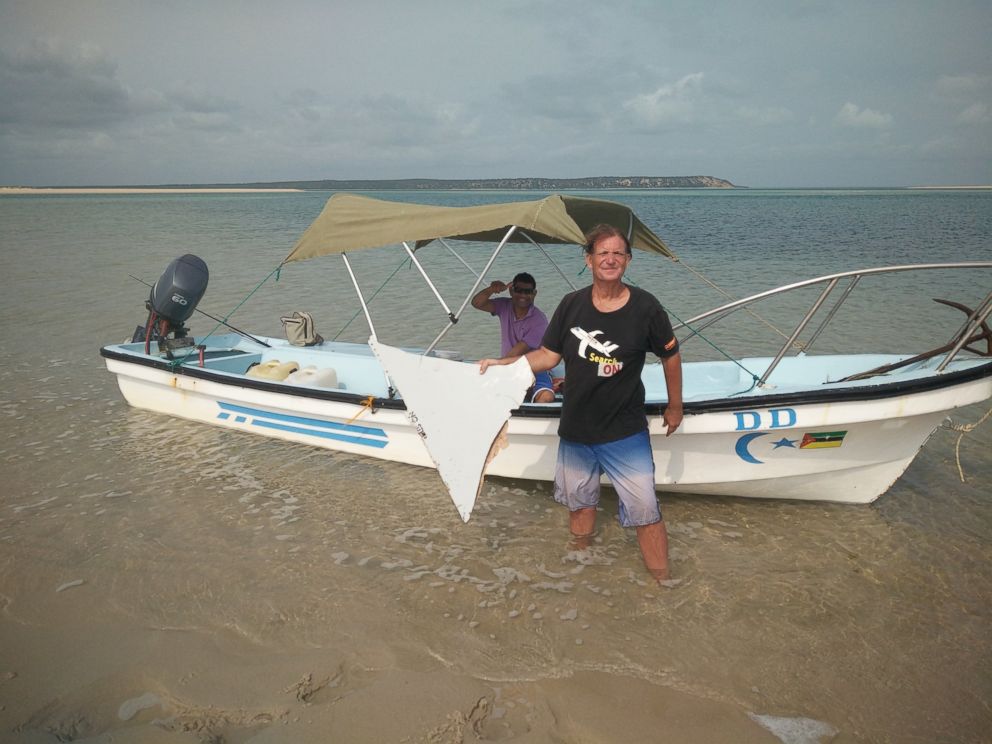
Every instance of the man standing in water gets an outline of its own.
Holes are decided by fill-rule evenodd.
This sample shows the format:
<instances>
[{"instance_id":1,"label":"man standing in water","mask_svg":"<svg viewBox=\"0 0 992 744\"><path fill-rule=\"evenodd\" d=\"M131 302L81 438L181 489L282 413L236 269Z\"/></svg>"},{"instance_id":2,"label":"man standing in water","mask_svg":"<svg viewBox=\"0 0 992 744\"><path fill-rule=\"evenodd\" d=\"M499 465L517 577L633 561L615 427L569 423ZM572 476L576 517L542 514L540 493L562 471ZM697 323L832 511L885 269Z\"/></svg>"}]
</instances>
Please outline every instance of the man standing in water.
<instances>
[{"instance_id":1,"label":"man standing in water","mask_svg":"<svg viewBox=\"0 0 992 744\"><path fill-rule=\"evenodd\" d=\"M638 541L647 570L660 582L669 579L667 533L654 490L654 465L644 408L645 392L640 376L649 350L661 359L669 398L664 417L668 437L678 428L683 418L681 357L668 317L657 299L646 291L624 284L622 278L632 258L630 244L624 233L610 225L597 225L586 235L585 260L593 276L593 285L566 295L555 311L539 348L525 355L534 372L551 369L564 358L568 392L564 398L559 429L560 440L554 490L555 500L570 508L570 532L578 538L589 538L594 532L601 473L607 474L619 497L619 519L622 526L636 528ZM480 360L480 373L490 366L513 363L514 358Z\"/></svg>"},{"instance_id":2,"label":"man standing in water","mask_svg":"<svg viewBox=\"0 0 992 744\"><path fill-rule=\"evenodd\" d=\"M494 280L489 287L484 287L473 297L471 303L476 309L487 312L499 318L501 329L501 356L515 358L540 347L548 322L544 313L534 305L537 292L535 279L530 273L522 272L517 274L510 285ZM528 399L532 402L547 403L555 400L551 374L545 371L537 374L535 384L529 392ZM493 298L492 296L507 290L511 293L509 298Z\"/></svg>"}]
</instances>

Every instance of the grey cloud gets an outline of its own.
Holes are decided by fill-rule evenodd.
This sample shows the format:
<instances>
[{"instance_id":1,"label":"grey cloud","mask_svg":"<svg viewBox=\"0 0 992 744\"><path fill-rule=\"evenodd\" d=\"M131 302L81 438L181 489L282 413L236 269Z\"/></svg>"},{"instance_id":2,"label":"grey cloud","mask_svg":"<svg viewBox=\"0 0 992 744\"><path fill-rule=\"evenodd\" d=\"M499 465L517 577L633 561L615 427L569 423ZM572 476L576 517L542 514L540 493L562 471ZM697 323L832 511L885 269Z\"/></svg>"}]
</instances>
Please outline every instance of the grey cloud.
<instances>
[{"instance_id":1,"label":"grey cloud","mask_svg":"<svg viewBox=\"0 0 992 744\"><path fill-rule=\"evenodd\" d=\"M463 3L307 3L307 13L290 13L271 4L162 3L140 0L115 5L29 0L0 28L0 181L167 182L257 180L338 175L345 177L580 175L613 172L709 172L751 184L900 183L909 173L928 172L926 182L987 181L992 90L986 34L987 2L954 3L938 9L922 0L830 3L813 0L713 4L528 0L475 5L470 13ZM65 43L47 41L23 48L35 34L59 34ZM342 31L372 28L376 34Z\"/></svg>"},{"instance_id":2,"label":"grey cloud","mask_svg":"<svg viewBox=\"0 0 992 744\"><path fill-rule=\"evenodd\" d=\"M172 123L180 130L192 131L194 130L208 132L232 132L241 131L241 127L232 120L231 116L223 112L203 112L193 111L174 115L171 119Z\"/></svg>"},{"instance_id":3,"label":"grey cloud","mask_svg":"<svg viewBox=\"0 0 992 744\"><path fill-rule=\"evenodd\" d=\"M5 103L0 109L0 121L6 128L27 132L47 129L61 131L105 129L116 128L135 117L168 109L170 105L163 95L154 90L132 91L117 78L117 66L97 48L92 46L67 47L55 42L37 42L23 51L11 53L0 50L0 99Z\"/></svg>"},{"instance_id":4,"label":"grey cloud","mask_svg":"<svg viewBox=\"0 0 992 744\"><path fill-rule=\"evenodd\" d=\"M170 91L167 99L182 111L204 114L230 113L242 108L239 102L192 87L186 88L177 88Z\"/></svg>"},{"instance_id":5,"label":"grey cloud","mask_svg":"<svg viewBox=\"0 0 992 744\"><path fill-rule=\"evenodd\" d=\"M536 118L564 126L594 127L608 124L624 101L653 84L659 75L658 71L642 64L626 60L594 59L583 58L578 65L556 72L540 71L503 83L498 89L496 98L501 111L517 120Z\"/></svg>"},{"instance_id":6,"label":"grey cloud","mask_svg":"<svg viewBox=\"0 0 992 744\"><path fill-rule=\"evenodd\" d=\"M704 73L696 72L684 76L672 83L665 83L650 91L635 96L624 102L623 107L630 115L634 123L648 129L663 128L692 122L697 116L696 111L701 94Z\"/></svg>"},{"instance_id":7,"label":"grey cloud","mask_svg":"<svg viewBox=\"0 0 992 744\"><path fill-rule=\"evenodd\" d=\"M951 76L942 76L937 80L936 87L939 93L952 97L971 96L992 90L992 77L973 74Z\"/></svg>"},{"instance_id":8,"label":"grey cloud","mask_svg":"<svg viewBox=\"0 0 992 744\"><path fill-rule=\"evenodd\" d=\"M25 54L13 55L0 52L0 97L5 103L0 109L0 119L4 124L28 127L85 128L110 124L128 112L131 98L126 88L114 78L114 66L94 55L66 55L53 48L35 47Z\"/></svg>"},{"instance_id":9,"label":"grey cloud","mask_svg":"<svg viewBox=\"0 0 992 744\"><path fill-rule=\"evenodd\" d=\"M790 109L783 107L776 107L742 106L734 110L734 117L740 121L763 126L772 126L790 123L794 121L795 115Z\"/></svg>"},{"instance_id":10,"label":"grey cloud","mask_svg":"<svg viewBox=\"0 0 992 744\"><path fill-rule=\"evenodd\" d=\"M857 128L878 129L884 129L890 127L893 122L893 118L890 114L884 113L868 108L861 108L852 102L845 102L834 118L834 122L837 126Z\"/></svg>"},{"instance_id":11,"label":"grey cloud","mask_svg":"<svg viewBox=\"0 0 992 744\"><path fill-rule=\"evenodd\" d=\"M2 55L7 58L7 64L11 67L27 73L50 73L61 76L69 76L77 74L101 77L113 77L116 72L116 64L97 46L90 44L80 44L73 47L69 47L54 39L35 39L30 45L14 54Z\"/></svg>"},{"instance_id":12,"label":"grey cloud","mask_svg":"<svg viewBox=\"0 0 992 744\"><path fill-rule=\"evenodd\" d=\"M939 100L959 111L954 120L956 124L968 126L989 124L992 120L992 76L985 76L974 74L965 74L952 76L941 76L934 86Z\"/></svg>"},{"instance_id":13,"label":"grey cloud","mask_svg":"<svg viewBox=\"0 0 992 744\"><path fill-rule=\"evenodd\" d=\"M351 141L369 148L411 148L458 142L478 130L478 119L473 115L467 114L464 105L448 102L418 101L395 95L368 96L357 100L338 100L333 103L312 99L309 105L294 109L297 126L302 127L312 141L322 141L329 144Z\"/></svg>"},{"instance_id":14,"label":"grey cloud","mask_svg":"<svg viewBox=\"0 0 992 744\"><path fill-rule=\"evenodd\" d=\"M573 92L570 87L558 84L559 79L546 75L535 75L522 80L506 83L500 86L499 97L504 113L515 118L522 116L551 119L557 121L566 121L583 118L589 114L589 103Z\"/></svg>"},{"instance_id":15,"label":"grey cloud","mask_svg":"<svg viewBox=\"0 0 992 744\"><path fill-rule=\"evenodd\" d=\"M299 88L288 91L279 97L284 116L291 126L310 125L320 122L330 104L327 99L312 88Z\"/></svg>"},{"instance_id":16,"label":"grey cloud","mask_svg":"<svg viewBox=\"0 0 992 744\"><path fill-rule=\"evenodd\" d=\"M967 125L979 125L992 123L992 112L987 104L981 103L976 103L969 106L959 113L956 119L956 123Z\"/></svg>"}]
</instances>

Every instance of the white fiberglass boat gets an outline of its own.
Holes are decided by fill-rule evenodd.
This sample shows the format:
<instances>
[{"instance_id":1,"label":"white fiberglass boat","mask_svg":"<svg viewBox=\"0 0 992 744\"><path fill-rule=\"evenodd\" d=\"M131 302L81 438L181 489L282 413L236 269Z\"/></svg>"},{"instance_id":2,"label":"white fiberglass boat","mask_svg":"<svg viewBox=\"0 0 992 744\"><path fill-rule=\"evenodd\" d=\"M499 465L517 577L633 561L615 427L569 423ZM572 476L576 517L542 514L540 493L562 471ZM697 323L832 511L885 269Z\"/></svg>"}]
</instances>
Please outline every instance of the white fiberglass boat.
<instances>
[{"instance_id":1,"label":"white fiberglass boat","mask_svg":"<svg viewBox=\"0 0 992 744\"><path fill-rule=\"evenodd\" d=\"M795 283L725 304L675 326L682 341L741 309L805 287L823 288L776 355L684 363L684 423L675 435L665 438L662 418L667 394L660 364L646 364L643 375L658 490L752 497L868 503L887 491L950 411L992 397L992 344L986 321L992 310L992 291L974 311L959 305L968 315L958 333L930 351L909 349L900 354L812 354L810 347L863 277L936 270L968 271L987 282L992 261L883 267L848 271ZM192 338L183 326L206 290L207 267L195 255L175 259L151 291L148 322L131 343L106 345L100 351L128 403L139 408L285 440L419 466L437 467L439 454L426 450L420 416L404 403L415 398L414 386L455 394L444 365L431 367L419 377L391 378L370 345L330 341L294 346L287 339L237 333ZM449 316L447 325L427 348L407 352L457 365L477 365L437 346L483 284L488 270L508 242L529 244L549 258L545 245L582 244L584 232L599 222L626 228L634 248L673 257L664 243L623 204L559 195L533 201L473 207L440 207L388 202L347 194L334 195L282 264L334 254L341 256L369 325L372 347L379 343L365 296L351 269L348 252L374 248L405 251ZM512 400L504 447L483 470L490 475L539 480L553 479L560 403L518 405ZM475 274L459 310L450 311L417 256L432 241L495 245L482 272ZM466 410L431 425L468 432ZM460 459L458 435L448 437L455 463ZM803 352L789 354L805 335ZM472 504L458 506L466 520ZM811 334L812 320L825 316Z\"/></svg>"}]
</instances>

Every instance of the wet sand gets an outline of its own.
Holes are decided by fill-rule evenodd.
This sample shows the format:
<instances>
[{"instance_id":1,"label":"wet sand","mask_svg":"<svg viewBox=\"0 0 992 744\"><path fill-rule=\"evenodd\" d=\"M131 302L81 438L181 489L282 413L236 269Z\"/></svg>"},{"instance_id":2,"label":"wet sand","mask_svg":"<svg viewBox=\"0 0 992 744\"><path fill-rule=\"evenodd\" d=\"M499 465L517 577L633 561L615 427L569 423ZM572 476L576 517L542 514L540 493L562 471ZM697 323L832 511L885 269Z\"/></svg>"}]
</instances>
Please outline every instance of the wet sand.
<instances>
[{"instance_id":1,"label":"wet sand","mask_svg":"<svg viewBox=\"0 0 992 744\"><path fill-rule=\"evenodd\" d=\"M649 584L633 535L616 525L616 495L605 493L596 539L586 551L569 549L566 514L552 502L549 484L488 478L471 521L463 525L434 471L293 445L128 408L95 349L126 336L144 316L147 289L127 277L152 272L177 253L193 250L211 266L210 312L242 300L245 278L264 276L297 236L302 214L318 209L323 198L295 193L277 198L1 199L0 239L9 270L0 310L7 341L0 350L0 640L0 742L35 743L449 742L780 741L795 744L869 742L987 742L991 731L992 587L992 419L965 436L959 452L965 481L958 479L955 431L940 428L889 493L868 507L662 495L677 586L663 591ZM344 294L327 279L308 295L287 275L236 322L277 335L280 312L321 306L321 330L336 327L331 307ZM714 195L679 207L679 223L739 225L741 217L713 220ZM977 423L988 411L989 403L953 413L956 424ZM976 207L947 222L955 232L974 222L989 210ZM383 335L404 333L409 317L398 311ZM727 196L725 210L743 202Z\"/></svg>"},{"instance_id":2,"label":"wet sand","mask_svg":"<svg viewBox=\"0 0 992 744\"><path fill-rule=\"evenodd\" d=\"M488 483L472 522L463 526L430 471L330 455L110 405L128 420L72 433L51 445L32 440L3 450L12 497L0 528L0 739L17 744L51 742L225 742L596 742L631 741L824 743L982 740L985 648L973 644L987 626L979 613L989 585L975 516L987 519L987 508L970 508L948 523L914 559L911 538L934 519L920 477L942 466L949 476L954 436L946 431L881 510L711 499L663 497L672 538L675 589L655 588L639 564L635 541L612 521L616 501L607 493L598 536L588 551L568 551L565 518L550 502L547 487L498 479ZM990 434L982 428L965 444L964 461L970 479ZM972 480L967 503L980 502L982 486ZM91 454L73 463L71 451Z\"/></svg>"},{"instance_id":3,"label":"wet sand","mask_svg":"<svg viewBox=\"0 0 992 744\"><path fill-rule=\"evenodd\" d=\"M0 726L4 741L21 744L53 741L159 743L218 742L427 742L446 744L466 741L565 742L659 741L708 742L778 742L778 738L733 706L659 687L643 681L594 672L580 672L568 678L506 683L484 680L446 668L441 660L423 671L410 670L388 650L291 646L281 649L262 648L231 635L214 635L183 628L150 628L112 618L95 587L84 585L45 597L52 620L41 626L21 624L5 614L0 629L8 649L0 675Z\"/></svg>"}]
</instances>

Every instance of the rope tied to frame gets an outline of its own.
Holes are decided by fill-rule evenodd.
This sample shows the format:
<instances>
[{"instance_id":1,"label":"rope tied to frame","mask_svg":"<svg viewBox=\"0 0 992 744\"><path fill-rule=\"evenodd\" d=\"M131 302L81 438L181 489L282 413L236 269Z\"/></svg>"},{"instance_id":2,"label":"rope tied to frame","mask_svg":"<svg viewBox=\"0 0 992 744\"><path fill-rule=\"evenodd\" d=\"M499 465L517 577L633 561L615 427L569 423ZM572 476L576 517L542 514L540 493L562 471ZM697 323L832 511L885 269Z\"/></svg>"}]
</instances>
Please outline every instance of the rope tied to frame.
<instances>
[{"instance_id":1,"label":"rope tied to frame","mask_svg":"<svg viewBox=\"0 0 992 744\"><path fill-rule=\"evenodd\" d=\"M281 262L253 288L230 312L223 316L211 330L206 335L201 338L201 344L208 338L209 338L222 326L227 324L227 322L241 306L245 304L269 279L275 276L278 282L282 264ZM170 370L174 371L187 361L194 353L198 353L194 347L185 355L180 358L170 359L169 364Z\"/></svg>"},{"instance_id":2,"label":"rope tied to frame","mask_svg":"<svg viewBox=\"0 0 992 744\"><path fill-rule=\"evenodd\" d=\"M669 307L665 307L665 311L674 317L697 336L702 339L720 354L733 363L751 377L752 382L750 386L746 389L732 393L727 397L731 397L749 392L759 383L760 377L740 363L738 360L711 341L702 333L695 330L684 321L673 311Z\"/></svg>"},{"instance_id":3,"label":"rope tied to frame","mask_svg":"<svg viewBox=\"0 0 992 744\"><path fill-rule=\"evenodd\" d=\"M390 281L406 264L408 268L412 267L412 261L408 258L404 258L396 268L369 297L368 303L369 305L386 286ZM348 327L363 311L359 308L334 336L331 340L337 340Z\"/></svg>"},{"instance_id":4,"label":"rope tied to frame","mask_svg":"<svg viewBox=\"0 0 992 744\"><path fill-rule=\"evenodd\" d=\"M679 263L687 270L701 281L728 299L733 300L737 299L733 294L718 285L699 271L690 266L681 260ZM740 309L757 320L784 339L788 339L789 336L761 315L751 307L745 306ZM805 344L797 341L793 343L793 347L801 351L805 350Z\"/></svg>"},{"instance_id":5,"label":"rope tied to frame","mask_svg":"<svg viewBox=\"0 0 992 744\"><path fill-rule=\"evenodd\" d=\"M754 389L761 377L745 367L735 358L706 337L702 332L698 331L690 326L666 305L665 309L667 313L674 317L695 335L702 339L725 358L735 364L751 378L751 385L746 389L730 394L730 397L747 393ZM684 262L678 261L681 265L702 281L724 296L730 299L735 299L733 295ZM787 335L751 308L743 307L745 311L763 323L780 336L787 339ZM625 275L625 281L635 287L639 284L629 275ZM797 341L792 345L801 351L805 349L805 345ZM580 276L585 271L586 267L584 263L578 274Z\"/></svg>"},{"instance_id":6,"label":"rope tied to frame","mask_svg":"<svg viewBox=\"0 0 992 744\"><path fill-rule=\"evenodd\" d=\"M347 426L355 421L367 411L375 413L375 407L374 405L375 397L370 395L361 402L359 411L350 419L346 423Z\"/></svg>"},{"instance_id":7,"label":"rope tied to frame","mask_svg":"<svg viewBox=\"0 0 992 744\"><path fill-rule=\"evenodd\" d=\"M979 420L971 424L964 424L958 425L950 421L941 425L941 427L959 433L955 446L955 457L961 483L966 482L960 458L960 447L963 439L966 435L974 430L992 416L992 408L990 408Z\"/></svg>"}]
</instances>

